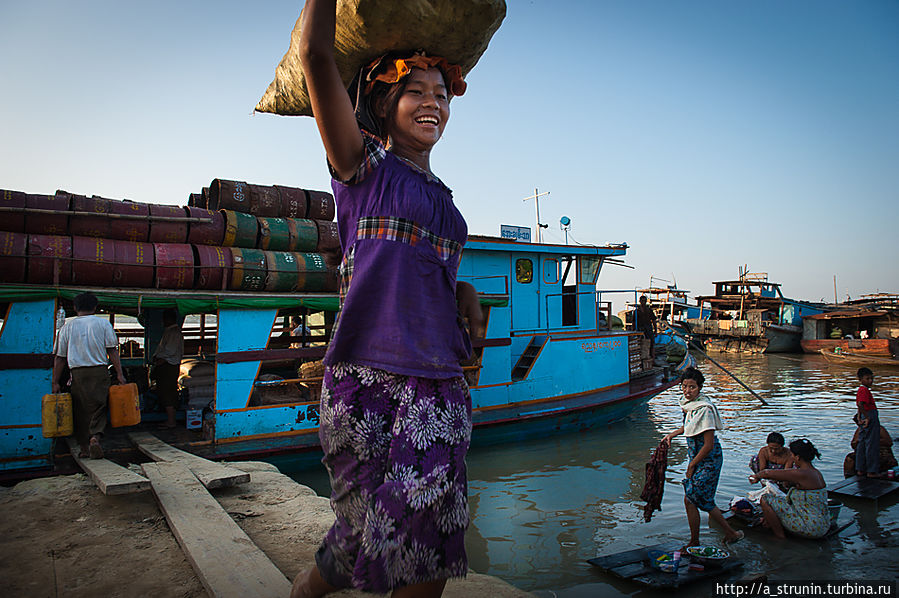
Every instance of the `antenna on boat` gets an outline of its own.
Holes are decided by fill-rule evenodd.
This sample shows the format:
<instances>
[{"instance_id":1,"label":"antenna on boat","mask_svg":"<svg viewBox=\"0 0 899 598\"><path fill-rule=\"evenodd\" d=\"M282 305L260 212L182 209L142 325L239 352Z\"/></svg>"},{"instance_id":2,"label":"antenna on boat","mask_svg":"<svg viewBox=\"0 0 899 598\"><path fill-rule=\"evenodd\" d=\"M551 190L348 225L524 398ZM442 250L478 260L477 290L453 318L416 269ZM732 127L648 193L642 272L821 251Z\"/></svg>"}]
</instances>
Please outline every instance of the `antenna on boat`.
<instances>
[{"instance_id":1,"label":"antenna on boat","mask_svg":"<svg viewBox=\"0 0 899 598\"><path fill-rule=\"evenodd\" d=\"M538 243L542 243L542 233L541 229L549 226L545 224L541 224L540 220L539 211L539 196L548 196L550 192L539 193L536 187L534 195L524 198L523 201L527 201L531 199L535 200L537 224L536 231L536 239Z\"/></svg>"},{"instance_id":2,"label":"antenna on boat","mask_svg":"<svg viewBox=\"0 0 899 598\"><path fill-rule=\"evenodd\" d=\"M571 222L570 218L566 216L562 216L560 220L560 227L564 230L565 234L565 245L568 245L568 232L570 228Z\"/></svg>"}]
</instances>

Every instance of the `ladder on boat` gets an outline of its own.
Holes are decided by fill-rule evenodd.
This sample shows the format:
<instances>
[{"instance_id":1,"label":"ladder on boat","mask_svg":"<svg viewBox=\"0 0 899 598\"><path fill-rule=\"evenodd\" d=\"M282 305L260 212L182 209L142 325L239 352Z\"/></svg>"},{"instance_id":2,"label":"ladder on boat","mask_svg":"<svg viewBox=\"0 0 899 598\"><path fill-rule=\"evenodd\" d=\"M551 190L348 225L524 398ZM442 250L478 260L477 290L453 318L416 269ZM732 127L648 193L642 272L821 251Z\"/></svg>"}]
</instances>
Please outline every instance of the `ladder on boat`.
<instances>
[{"instance_id":1,"label":"ladder on boat","mask_svg":"<svg viewBox=\"0 0 899 598\"><path fill-rule=\"evenodd\" d=\"M511 374L511 379L513 382L522 380L526 378L538 356L548 340L549 335L539 335L531 338L529 343L513 368Z\"/></svg>"}]
</instances>

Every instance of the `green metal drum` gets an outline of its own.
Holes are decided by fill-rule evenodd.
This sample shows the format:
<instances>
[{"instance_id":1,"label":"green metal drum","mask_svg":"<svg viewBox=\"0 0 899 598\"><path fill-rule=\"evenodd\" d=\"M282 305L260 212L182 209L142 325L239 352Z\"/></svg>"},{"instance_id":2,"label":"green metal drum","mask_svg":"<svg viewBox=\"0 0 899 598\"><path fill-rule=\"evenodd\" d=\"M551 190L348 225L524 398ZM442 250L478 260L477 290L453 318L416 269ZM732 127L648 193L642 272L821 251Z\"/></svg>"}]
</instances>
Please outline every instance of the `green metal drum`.
<instances>
[{"instance_id":1,"label":"green metal drum","mask_svg":"<svg viewBox=\"0 0 899 598\"><path fill-rule=\"evenodd\" d=\"M260 291L264 289L266 278L266 268L265 251L255 249L231 247L233 264L230 289L235 290Z\"/></svg>"},{"instance_id":2,"label":"green metal drum","mask_svg":"<svg viewBox=\"0 0 899 598\"><path fill-rule=\"evenodd\" d=\"M222 210L225 215L225 224L224 245L233 247L254 248L257 246L258 228L258 223L255 215L229 210Z\"/></svg>"},{"instance_id":3,"label":"green metal drum","mask_svg":"<svg viewBox=\"0 0 899 598\"><path fill-rule=\"evenodd\" d=\"M294 253L298 265L299 277L297 291L312 292L324 291L329 289L329 279L332 275L329 271L324 259L321 254L309 252L303 252L301 253Z\"/></svg>"},{"instance_id":4,"label":"green metal drum","mask_svg":"<svg viewBox=\"0 0 899 598\"><path fill-rule=\"evenodd\" d=\"M299 271L296 253L277 251L266 251L265 255L267 275L265 286L265 291L286 292L296 291L299 280Z\"/></svg>"},{"instance_id":5,"label":"green metal drum","mask_svg":"<svg viewBox=\"0 0 899 598\"><path fill-rule=\"evenodd\" d=\"M319 230L315 221L308 219L291 219L290 221L294 228L293 235L294 241L290 250L301 252L313 252L317 249L319 234Z\"/></svg>"},{"instance_id":6,"label":"green metal drum","mask_svg":"<svg viewBox=\"0 0 899 598\"><path fill-rule=\"evenodd\" d=\"M261 249L274 251L288 251L292 249L291 227L288 219L276 217L257 217L259 229L259 246Z\"/></svg>"}]
</instances>

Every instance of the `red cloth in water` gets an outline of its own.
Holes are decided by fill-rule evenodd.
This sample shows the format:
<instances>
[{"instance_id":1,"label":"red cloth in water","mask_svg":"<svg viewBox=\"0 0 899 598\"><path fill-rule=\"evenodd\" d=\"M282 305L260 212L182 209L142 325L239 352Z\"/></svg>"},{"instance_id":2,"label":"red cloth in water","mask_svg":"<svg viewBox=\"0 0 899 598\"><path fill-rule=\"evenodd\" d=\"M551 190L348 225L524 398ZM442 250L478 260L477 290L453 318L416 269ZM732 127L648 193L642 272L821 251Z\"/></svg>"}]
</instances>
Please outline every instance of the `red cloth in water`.
<instances>
[{"instance_id":1,"label":"red cloth in water","mask_svg":"<svg viewBox=\"0 0 899 598\"><path fill-rule=\"evenodd\" d=\"M644 518L645 522L650 522L654 510L661 510L661 504L663 495L665 479L665 474L667 466L667 456L669 444L662 442L655 449L650 460L645 467L645 483L640 498L648 502L644 508Z\"/></svg>"}]
</instances>

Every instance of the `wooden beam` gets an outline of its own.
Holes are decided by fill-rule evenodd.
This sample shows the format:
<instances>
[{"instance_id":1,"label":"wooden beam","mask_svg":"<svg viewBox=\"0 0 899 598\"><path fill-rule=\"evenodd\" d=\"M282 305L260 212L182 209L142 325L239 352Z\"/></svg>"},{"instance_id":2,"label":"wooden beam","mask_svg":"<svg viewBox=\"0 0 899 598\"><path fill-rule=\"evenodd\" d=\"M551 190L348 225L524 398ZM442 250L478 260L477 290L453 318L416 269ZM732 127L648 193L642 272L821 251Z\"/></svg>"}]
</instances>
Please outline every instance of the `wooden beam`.
<instances>
[{"instance_id":1,"label":"wooden beam","mask_svg":"<svg viewBox=\"0 0 899 598\"><path fill-rule=\"evenodd\" d=\"M285 576L251 540L185 466L177 463L143 463L144 474L150 479L153 491L171 530L209 595L215 598L245 598L251 596L288 596L292 585Z\"/></svg>"},{"instance_id":2,"label":"wooden beam","mask_svg":"<svg viewBox=\"0 0 899 598\"><path fill-rule=\"evenodd\" d=\"M235 468L211 461L173 447L163 442L148 432L132 432L128 436L141 452L156 462L167 462L178 463L186 466L207 489L229 487L249 482L250 478L249 474Z\"/></svg>"},{"instance_id":3,"label":"wooden beam","mask_svg":"<svg viewBox=\"0 0 899 598\"><path fill-rule=\"evenodd\" d=\"M144 491L150 489L150 483L147 479L132 471L106 459L82 459L78 456L80 449L73 437L68 437L67 440L72 456L76 462L89 476L102 493L109 495L118 495Z\"/></svg>"}]
</instances>

